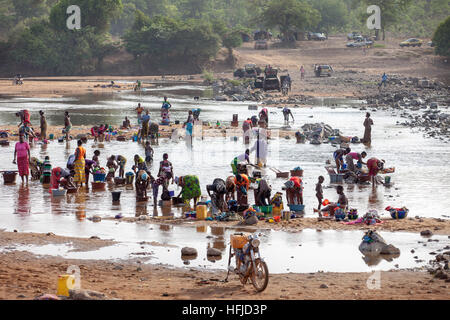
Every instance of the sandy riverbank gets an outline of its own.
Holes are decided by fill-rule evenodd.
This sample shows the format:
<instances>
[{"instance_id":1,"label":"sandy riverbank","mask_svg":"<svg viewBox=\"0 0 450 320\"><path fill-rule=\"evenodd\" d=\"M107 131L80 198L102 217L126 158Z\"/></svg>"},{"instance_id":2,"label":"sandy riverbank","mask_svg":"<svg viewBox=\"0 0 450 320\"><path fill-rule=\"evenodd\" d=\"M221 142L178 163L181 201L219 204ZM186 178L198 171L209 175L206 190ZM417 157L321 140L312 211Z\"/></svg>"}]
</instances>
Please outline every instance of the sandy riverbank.
<instances>
[{"instance_id":1,"label":"sandy riverbank","mask_svg":"<svg viewBox=\"0 0 450 320\"><path fill-rule=\"evenodd\" d=\"M144 76L136 77L116 76L64 77L36 77L24 78L24 85L13 85L12 80L7 79L0 80L0 95L19 97L46 98L52 98L79 95L88 93L101 94L106 94L114 92L127 91L132 91L135 83L137 79L144 81L154 81L175 82L179 81L197 83L202 82L199 76L185 75L187 76ZM121 86L119 88L103 88L100 86L110 85L111 81L115 81L115 85ZM143 83L141 88L152 88L154 84Z\"/></svg>"},{"instance_id":2,"label":"sandy riverbank","mask_svg":"<svg viewBox=\"0 0 450 320\"><path fill-rule=\"evenodd\" d=\"M201 130L195 128L194 137L224 137L229 136L232 134L238 137L242 138L243 131L242 131L241 127L234 127L222 125L220 127L203 125ZM159 126L159 133L161 138L168 138L172 137L173 131L178 129L179 134L184 135L183 124L172 124L168 126ZM87 139L93 139L93 137L90 133L92 126L82 125L78 126L73 126L69 134L76 140L78 135L86 136ZM117 140L117 136L123 136L127 141L132 139L132 136L138 132L139 127L133 125L131 129L120 129L116 127L117 135L112 137L112 140ZM18 141L18 127L14 125L0 125L0 131L7 131L10 135L7 140ZM66 136L61 131L65 128L62 126L48 126L47 131L47 138L49 139L50 134L53 134L55 139ZM295 139L295 130L290 131L277 129L280 138L284 138L288 135L291 139ZM33 130L37 133L41 132L39 126L33 126Z\"/></svg>"},{"instance_id":3,"label":"sandy riverbank","mask_svg":"<svg viewBox=\"0 0 450 320\"><path fill-rule=\"evenodd\" d=\"M374 230L394 232L407 232L420 233L421 231L430 230L433 234L446 235L450 235L450 219L432 218L408 218L401 220L397 220L390 218L386 218L382 219L383 223L371 226L363 224L348 225L334 220L320 221L316 218L310 217L292 219L288 221L284 221L271 223L263 221L259 221L257 225L253 226L242 225L237 221L216 221L194 220L182 218L163 217L154 217L148 216L144 221L138 217L125 217L120 220L125 222L148 223L155 223L181 225L194 226L198 227L203 226L217 226L229 228L245 229L249 232L259 229L266 229L281 230L289 232L300 232L305 229L328 230L359 230L366 231L370 229ZM103 218L106 220L114 220L114 218Z\"/></svg>"},{"instance_id":4,"label":"sandy riverbank","mask_svg":"<svg viewBox=\"0 0 450 320\"><path fill-rule=\"evenodd\" d=\"M381 80L381 75L385 72L390 76L394 74L406 77L425 77L449 84L450 64L442 57L435 56L431 47L424 46L420 48L402 48L397 45L402 39L391 39L377 42L378 47L372 48L365 53L359 48L349 48L345 46L347 40L345 36L334 36L325 41L299 41L296 49L277 48L277 43L271 43L269 50L253 50L253 43L245 43L234 51L237 63L236 68L252 63L262 67L269 65L280 69L282 73L289 73L293 81L291 96L301 94L312 97L355 97L366 96L377 91L377 83ZM56 77L35 77L25 78L25 85L18 86L12 85L12 81L8 79L0 80L0 95L8 95L24 97L58 97L91 93L110 93L114 91L132 90L134 82L138 79L149 82L175 82L180 81L198 84L203 82L202 75L161 76L88 76ZM316 78L313 73L313 64L330 64L335 71L332 77ZM223 69L212 70L216 79L226 78L233 79L233 70L229 68ZM96 85L109 85L111 80L118 82L123 81L132 82L128 84L118 83L122 88L95 88ZM299 69L302 64L306 71L306 79L300 79ZM153 86L143 83L144 88Z\"/></svg>"},{"instance_id":5,"label":"sandy riverbank","mask_svg":"<svg viewBox=\"0 0 450 320\"><path fill-rule=\"evenodd\" d=\"M19 251L0 252L0 299L32 299L44 293L56 293L58 275L64 274L70 265L78 265L81 271L81 288L101 292L110 298L129 299L162 299L166 300L181 299L189 300L194 299L207 300L226 299L242 300L253 299L274 299L278 300L291 299L334 299L345 296L345 300L380 299L390 300L397 299L449 299L449 283L435 278L427 272L418 270L402 270L384 271L380 273L381 289L369 290L366 284L372 273L325 273L321 272L300 274L291 273L270 275L268 289L258 295L250 284L242 286L236 276L231 275L228 283L222 282L227 273L223 271L208 271L191 268L170 268L159 265L152 265L141 263L146 259L137 259L122 261L96 260L73 260L49 256L37 256L31 253ZM54 243L69 241L76 246L82 247L86 241L98 242L104 240L81 239L73 238L67 239L53 235L0 232L0 246L13 246L18 243L27 244L42 244L50 239Z\"/></svg>"}]
</instances>

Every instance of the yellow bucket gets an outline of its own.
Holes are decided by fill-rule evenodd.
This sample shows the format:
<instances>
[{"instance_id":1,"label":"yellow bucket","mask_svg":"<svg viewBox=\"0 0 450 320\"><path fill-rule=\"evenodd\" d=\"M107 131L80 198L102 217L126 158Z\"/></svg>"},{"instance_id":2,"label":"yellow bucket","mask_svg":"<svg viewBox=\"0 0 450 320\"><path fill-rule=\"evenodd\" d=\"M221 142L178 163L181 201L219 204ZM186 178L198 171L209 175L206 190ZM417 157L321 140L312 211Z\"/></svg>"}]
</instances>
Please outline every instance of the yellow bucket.
<instances>
[{"instance_id":1,"label":"yellow bucket","mask_svg":"<svg viewBox=\"0 0 450 320\"><path fill-rule=\"evenodd\" d=\"M207 209L206 205L197 205L196 210L196 216L197 220L205 220L207 217Z\"/></svg>"},{"instance_id":2,"label":"yellow bucket","mask_svg":"<svg viewBox=\"0 0 450 320\"><path fill-rule=\"evenodd\" d=\"M279 207L273 206L272 211L272 215L275 216L280 216L283 208L282 207L282 206Z\"/></svg>"},{"instance_id":3,"label":"yellow bucket","mask_svg":"<svg viewBox=\"0 0 450 320\"><path fill-rule=\"evenodd\" d=\"M63 275L59 275L58 280L57 295L65 296L69 296L69 290L74 288L75 286L75 279L73 275L70 275L67 274Z\"/></svg>"}]
</instances>

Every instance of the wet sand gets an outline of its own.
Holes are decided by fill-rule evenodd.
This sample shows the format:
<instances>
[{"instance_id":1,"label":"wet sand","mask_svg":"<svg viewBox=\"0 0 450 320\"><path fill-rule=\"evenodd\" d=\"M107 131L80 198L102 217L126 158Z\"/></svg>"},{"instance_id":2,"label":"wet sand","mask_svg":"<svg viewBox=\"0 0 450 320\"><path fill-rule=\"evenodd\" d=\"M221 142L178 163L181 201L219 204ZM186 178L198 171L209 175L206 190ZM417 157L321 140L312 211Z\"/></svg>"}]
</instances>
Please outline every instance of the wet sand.
<instances>
[{"instance_id":1,"label":"wet sand","mask_svg":"<svg viewBox=\"0 0 450 320\"><path fill-rule=\"evenodd\" d=\"M166 300L179 299L185 300L196 299L234 299L241 300L274 299L278 300L293 299L337 299L353 300L370 299L380 300L405 299L449 299L449 283L444 280L435 279L429 273L419 270L394 270L380 272L380 289L370 290L366 284L371 273L328 273L321 272L300 274L288 273L270 275L268 288L262 293L257 294L250 283L242 286L236 275L230 275L229 282L225 283L226 271L209 271L194 269L168 268L164 266L143 264L141 259L122 261L80 260L72 260L48 256L38 256L22 251L0 252L0 299L32 299L44 293L56 294L58 275L65 274L69 265L78 265L81 271L81 288L105 293L109 298L130 299L162 299ZM0 245L20 243L26 244L45 243L50 236L53 242L64 242L70 240L76 247L83 247L87 241L93 243L92 248L104 242L99 240L60 237L43 234L31 234L0 232Z\"/></svg>"},{"instance_id":2,"label":"wet sand","mask_svg":"<svg viewBox=\"0 0 450 320\"><path fill-rule=\"evenodd\" d=\"M202 128L203 137L226 137L226 133L225 130L236 130L237 137L242 137L243 133L241 127L232 127L223 125L219 127L203 125ZM170 138L174 130L178 129L181 134L184 134L183 124L173 124L169 125L159 126L159 130L160 138ZM77 126L72 126L70 133L73 139L77 139L76 137L83 134L88 139L92 140L94 139L90 132L92 126L84 125ZM115 127L117 131L117 135L112 137L112 140L117 140L117 136L124 136L126 140L131 140L134 134L137 134L139 127L133 125L131 129L122 129ZM13 125L0 125L0 131L7 131L10 135L7 140L14 141L19 141L18 132L18 127ZM49 139L50 134L54 134L54 139L66 136L62 132L65 126L48 126L47 131L47 139ZM277 129L280 137L284 137L288 136L291 138L295 138L295 130L290 131ZM40 126L33 126L35 133L40 133ZM198 132L196 128L194 134L194 135Z\"/></svg>"},{"instance_id":3,"label":"wet sand","mask_svg":"<svg viewBox=\"0 0 450 320\"><path fill-rule=\"evenodd\" d=\"M284 221L271 223L264 221L259 221L257 225L248 226L244 225L237 221L214 221L196 220L181 218L163 217L154 217L148 216L146 220L142 220L138 217L125 217L119 220L126 222L149 223L156 223L180 225L199 226L218 226L230 228L244 228L250 231L262 229L282 230L288 232L300 232L305 229L328 230L374 230L395 232L396 231L418 233L422 231L429 230L434 234L443 235L450 235L450 219L430 218L408 218L400 220L396 220L391 218L382 218L383 223L375 225L356 224L352 225L347 225L342 222L338 222L334 220L328 220L318 221L318 218L313 218L309 217L292 219L289 221ZM114 218L104 218L104 220L114 220Z\"/></svg>"},{"instance_id":4,"label":"wet sand","mask_svg":"<svg viewBox=\"0 0 450 320\"><path fill-rule=\"evenodd\" d=\"M90 93L96 93L100 94L123 91L125 90L132 91L134 87L134 83L137 79L144 81L178 81L198 83L202 81L198 75L197 80L191 76L168 76L164 77L158 76L149 76L129 77L113 76L109 77L103 76L75 77L38 77L24 78L24 85L13 85L12 80L0 80L0 95L22 97L45 98L53 98ZM119 85L121 88L103 88L95 86L110 85L111 80L115 81L115 85ZM154 85L146 83L142 83L142 88L152 88ZM128 83L120 83L120 81L125 81Z\"/></svg>"}]
</instances>

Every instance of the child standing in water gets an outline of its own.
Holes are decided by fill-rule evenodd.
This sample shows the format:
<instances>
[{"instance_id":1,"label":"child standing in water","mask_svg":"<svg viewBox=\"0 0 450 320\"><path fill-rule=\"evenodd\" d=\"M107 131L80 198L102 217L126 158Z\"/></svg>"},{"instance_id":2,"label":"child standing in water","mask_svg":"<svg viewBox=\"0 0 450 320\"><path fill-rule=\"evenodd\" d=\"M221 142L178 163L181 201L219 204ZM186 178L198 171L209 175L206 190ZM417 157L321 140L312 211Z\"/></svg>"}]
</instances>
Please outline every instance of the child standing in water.
<instances>
[{"instance_id":1,"label":"child standing in water","mask_svg":"<svg viewBox=\"0 0 450 320\"><path fill-rule=\"evenodd\" d=\"M100 167L99 156L100 156L100 152L99 150L95 150L94 153L94 155L92 159L96 163L98 167Z\"/></svg>"},{"instance_id":2,"label":"child standing in water","mask_svg":"<svg viewBox=\"0 0 450 320\"><path fill-rule=\"evenodd\" d=\"M323 191L322 184L324 181L324 177L319 175L318 182L316 185L316 196L318 200L318 210L322 209L321 208L323 197Z\"/></svg>"},{"instance_id":3,"label":"child standing in water","mask_svg":"<svg viewBox=\"0 0 450 320\"><path fill-rule=\"evenodd\" d=\"M52 165L51 165L49 156L46 156L44 161L43 164L43 178L42 183L45 184L49 184L51 179Z\"/></svg>"},{"instance_id":4,"label":"child standing in water","mask_svg":"<svg viewBox=\"0 0 450 320\"><path fill-rule=\"evenodd\" d=\"M152 147L151 146L149 141L147 141L145 145L145 161L148 167L150 167L153 161L153 157L154 151Z\"/></svg>"},{"instance_id":5,"label":"child standing in water","mask_svg":"<svg viewBox=\"0 0 450 320\"><path fill-rule=\"evenodd\" d=\"M314 208L314 212L316 212L319 214L319 218L322 218L322 212L328 212L328 216L334 216L334 212L336 208L340 208L344 210L345 211L348 207L348 200L344 193L344 189L342 185L338 185L336 189L337 193L339 197L337 202L331 203L322 209L321 210L315 209Z\"/></svg>"}]
</instances>

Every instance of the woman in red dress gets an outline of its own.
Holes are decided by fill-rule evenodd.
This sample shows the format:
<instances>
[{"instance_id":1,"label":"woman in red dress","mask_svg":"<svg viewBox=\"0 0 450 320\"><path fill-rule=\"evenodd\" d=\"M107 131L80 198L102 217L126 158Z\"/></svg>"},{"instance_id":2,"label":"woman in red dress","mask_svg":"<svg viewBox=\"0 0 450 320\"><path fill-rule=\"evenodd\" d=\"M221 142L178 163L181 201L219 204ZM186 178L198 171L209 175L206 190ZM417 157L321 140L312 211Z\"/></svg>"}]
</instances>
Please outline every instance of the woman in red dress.
<instances>
[{"instance_id":1,"label":"woman in red dress","mask_svg":"<svg viewBox=\"0 0 450 320\"><path fill-rule=\"evenodd\" d=\"M384 160L380 160L376 158L372 157L374 158L370 158L367 162L367 166L369 170L369 176L371 177L372 185L376 185L377 182L376 181L375 177L378 173L381 169L382 171L385 162Z\"/></svg>"},{"instance_id":2,"label":"woman in red dress","mask_svg":"<svg viewBox=\"0 0 450 320\"><path fill-rule=\"evenodd\" d=\"M24 176L27 184L28 184L29 169L30 155L30 147L28 143L24 140L24 135L20 134L19 138L19 142L16 143L15 148L13 164L17 163L19 174L22 180L22 184L24 181Z\"/></svg>"}]
</instances>

